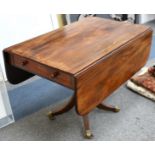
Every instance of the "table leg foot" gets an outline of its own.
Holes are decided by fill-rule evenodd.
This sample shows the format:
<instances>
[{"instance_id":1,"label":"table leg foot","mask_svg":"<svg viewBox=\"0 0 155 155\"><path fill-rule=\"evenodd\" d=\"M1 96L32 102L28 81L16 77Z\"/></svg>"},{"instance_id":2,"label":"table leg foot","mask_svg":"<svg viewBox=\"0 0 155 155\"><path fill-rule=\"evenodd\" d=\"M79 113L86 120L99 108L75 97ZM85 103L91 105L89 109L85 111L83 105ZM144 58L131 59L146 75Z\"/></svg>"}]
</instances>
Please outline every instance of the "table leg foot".
<instances>
[{"instance_id":1,"label":"table leg foot","mask_svg":"<svg viewBox=\"0 0 155 155\"><path fill-rule=\"evenodd\" d=\"M92 139L93 138L93 134L92 134L91 130L85 130L84 134L84 138L88 139Z\"/></svg>"},{"instance_id":2,"label":"table leg foot","mask_svg":"<svg viewBox=\"0 0 155 155\"><path fill-rule=\"evenodd\" d=\"M97 108L104 110L106 110L114 112L119 112L120 110L121 109L117 106L110 105L102 104L102 103L98 105Z\"/></svg>"},{"instance_id":3,"label":"table leg foot","mask_svg":"<svg viewBox=\"0 0 155 155\"><path fill-rule=\"evenodd\" d=\"M72 109L75 104L75 95L73 95L68 104L59 109L55 111L49 111L47 115L50 120L54 120L56 115L59 115L64 113L67 112Z\"/></svg>"},{"instance_id":4,"label":"table leg foot","mask_svg":"<svg viewBox=\"0 0 155 155\"><path fill-rule=\"evenodd\" d=\"M50 120L55 120L56 119L55 116L54 116L52 111L49 111L47 115Z\"/></svg>"},{"instance_id":5,"label":"table leg foot","mask_svg":"<svg viewBox=\"0 0 155 155\"><path fill-rule=\"evenodd\" d=\"M84 116L83 117L84 131L84 138L89 139L90 139L94 136L93 135L90 129L89 120L88 115L86 115Z\"/></svg>"}]
</instances>

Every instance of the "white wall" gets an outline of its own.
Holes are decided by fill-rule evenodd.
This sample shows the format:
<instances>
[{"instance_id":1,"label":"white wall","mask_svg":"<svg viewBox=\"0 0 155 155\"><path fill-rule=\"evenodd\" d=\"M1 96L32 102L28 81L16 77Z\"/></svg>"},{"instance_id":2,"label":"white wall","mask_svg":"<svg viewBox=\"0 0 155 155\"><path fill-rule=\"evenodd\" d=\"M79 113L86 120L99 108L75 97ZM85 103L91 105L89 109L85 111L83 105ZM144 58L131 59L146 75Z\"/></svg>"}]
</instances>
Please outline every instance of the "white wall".
<instances>
[{"instance_id":1,"label":"white wall","mask_svg":"<svg viewBox=\"0 0 155 155\"><path fill-rule=\"evenodd\" d=\"M41 1L35 0L12 0L14 1L7 0L3 0L5 1L1 1L0 8L0 64L2 68L5 79L6 80L4 65L2 51L5 48L12 45L23 41L34 37L39 35L50 31L54 28L57 23L53 22L54 26L53 27L51 19L56 17L56 15L51 15L51 13L52 9L50 4L50 0L39 0ZM4 104L2 100L2 96L0 96L0 118L6 115L4 107Z\"/></svg>"},{"instance_id":2,"label":"white wall","mask_svg":"<svg viewBox=\"0 0 155 155\"><path fill-rule=\"evenodd\" d=\"M141 14L140 17L140 23L142 24L155 19L155 14Z\"/></svg>"}]
</instances>

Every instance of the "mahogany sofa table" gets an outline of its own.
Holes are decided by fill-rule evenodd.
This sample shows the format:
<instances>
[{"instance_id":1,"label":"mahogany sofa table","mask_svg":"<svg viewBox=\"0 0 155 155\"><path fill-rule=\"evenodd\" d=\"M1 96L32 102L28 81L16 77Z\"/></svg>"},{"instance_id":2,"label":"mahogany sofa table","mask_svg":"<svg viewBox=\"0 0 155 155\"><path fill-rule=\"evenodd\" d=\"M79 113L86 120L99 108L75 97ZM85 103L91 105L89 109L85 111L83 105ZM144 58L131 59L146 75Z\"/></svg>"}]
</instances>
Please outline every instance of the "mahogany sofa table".
<instances>
[{"instance_id":1,"label":"mahogany sofa table","mask_svg":"<svg viewBox=\"0 0 155 155\"><path fill-rule=\"evenodd\" d=\"M119 108L112 106L103 104L102 101L121 85L137 72L146 62L149 55L152 36L152 31L149 27L142 25L138 25L125 22L118 22L101 18L94 17L90 17L64 27L29 40L4 49L5 66L8 80L13 84L16 84L25 80L35 75L37 75L60 84L73 90L74 90L74 94L67 106L65 106L57 111L49 113L49 118L53 118L53 116L69 111L75 105L76 112L83 117L85 134L88 139L92 136L89 125L88 113L97 107L101 109L107 109L115 112L119 111Z\"/></svg>"}]
</instances>

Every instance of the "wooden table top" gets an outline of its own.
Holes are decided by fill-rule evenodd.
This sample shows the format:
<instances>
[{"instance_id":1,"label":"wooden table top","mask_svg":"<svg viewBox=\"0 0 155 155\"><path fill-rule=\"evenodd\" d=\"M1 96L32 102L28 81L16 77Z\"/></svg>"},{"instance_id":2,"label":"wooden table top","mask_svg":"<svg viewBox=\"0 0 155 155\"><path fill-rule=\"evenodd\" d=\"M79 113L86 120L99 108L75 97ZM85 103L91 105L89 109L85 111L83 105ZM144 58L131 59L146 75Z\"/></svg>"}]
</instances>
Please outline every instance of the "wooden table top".
<instances>
[{"instance_id":1,"label":"wooden table top","mask_svg":"<svg viewBox=\"0 0 155 155\"><path fill-rule=\"evenodd\" d=\"M118 22L101 18L94 17L90 17L66 26L62 28L56 30L37 37L5 49L5 51L16 54L18 55L46 65L63 71L74 75L85 69L98 60L102 58L121 46L125 44L148 29L149 28L142 25L131 24L126 22Z\"/></svg>"}]
</instances>

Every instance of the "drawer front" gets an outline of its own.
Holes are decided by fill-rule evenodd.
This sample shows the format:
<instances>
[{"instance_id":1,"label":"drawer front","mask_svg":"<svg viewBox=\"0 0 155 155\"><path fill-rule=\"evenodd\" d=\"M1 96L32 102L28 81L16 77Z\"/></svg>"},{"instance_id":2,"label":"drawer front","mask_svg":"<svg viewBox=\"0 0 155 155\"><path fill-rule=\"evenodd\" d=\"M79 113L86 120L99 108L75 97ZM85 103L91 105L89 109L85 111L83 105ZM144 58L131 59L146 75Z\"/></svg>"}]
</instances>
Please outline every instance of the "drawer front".
<instances>
[{"instance_id":1,"label":"drawer front","mask_svg":"<svg viewBox=\"0 0 155 155\"><path fill-rule=\"evenodd\" d=\"M11 55L10 57L10 61L11 65L12 65L19 68L29 72L40 76L49 80L51 80L65 86L70 88L73 89L74 89L74 78L70 75L66 73L55 69L44 65L36 62L32 60L16 55Z\"/></svg>"}]
</instances>

